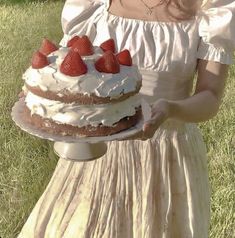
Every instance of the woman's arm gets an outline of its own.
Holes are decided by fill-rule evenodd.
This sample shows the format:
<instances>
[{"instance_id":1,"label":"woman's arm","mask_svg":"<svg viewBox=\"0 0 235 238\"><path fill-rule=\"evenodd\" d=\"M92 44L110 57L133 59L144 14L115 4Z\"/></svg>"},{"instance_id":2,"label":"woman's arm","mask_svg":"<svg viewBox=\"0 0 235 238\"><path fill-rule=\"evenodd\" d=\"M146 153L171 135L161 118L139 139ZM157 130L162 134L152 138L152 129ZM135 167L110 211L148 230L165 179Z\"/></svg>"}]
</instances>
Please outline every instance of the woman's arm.
<instances>
[{"instance_id":1,"label":"woman's arm","mask_svg":"<svg viewBox=\"0 0 235 238\"><path fill-rule=\"evenodd\" d=\"M194 95L188 98L183 100L173 101L162 99L158 101L153 105L152 110L152 119L145 123L143 130L144 137L148 138L152 137L155 131L159 126L163 122L168 118L173 118L187 122L198 122L205 121L210 119L217 114L220 106L228 70L228 66L215 62L208 61L204 60L199 60L198 67L198 75L196 87Z\"/></svg>"},{"instance_id":2,"label":"woman's arm","mask_svg":"<svg viewBox=\"0 0 235 238\"><path fill-rule=\"evenodd\" d=\"M212 62L204 60L199 60L198 67L198 75L196 87L194 95L185 100L173 101L169 101L169 117L179 119L188 122L198 122L205 121L211 118L217 114L221 101L223 94L225 83L226 77L227 79L228 66L216 62Z\"/></svg>"}]
</instances>

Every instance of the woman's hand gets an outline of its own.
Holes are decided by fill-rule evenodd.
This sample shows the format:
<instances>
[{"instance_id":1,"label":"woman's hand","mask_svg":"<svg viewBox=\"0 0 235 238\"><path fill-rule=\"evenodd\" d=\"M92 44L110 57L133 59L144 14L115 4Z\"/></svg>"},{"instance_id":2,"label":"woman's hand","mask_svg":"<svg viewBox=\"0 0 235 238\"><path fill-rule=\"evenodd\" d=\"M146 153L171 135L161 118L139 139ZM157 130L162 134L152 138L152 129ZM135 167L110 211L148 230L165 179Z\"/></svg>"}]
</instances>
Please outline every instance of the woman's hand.
<instances>
[{"instance_id":1,"label":"woman's hand","mask_svg":"<svg viewBox=\"0 0 235 238\"><path fill-rule=\"evenodd\" d=\"M165 99L159 99L151 106L152 110L151 119L145 122L143 126L142 135L142 139L147 139L152 138L155 133L155 132L164 121L168 118L169 118L170 110L170 106L169 102Z\"/></svg>"},{"instance_id":2,"label":"woman's hand","mask_svg":"<svg viewBox=\"0 0 235 238\"><path fill-rule=\"evenodd\" d=\"M151 117L147 122L146 120L144 124L142 130L136 134L130 137L123 139L126 140L135 140L133 139L140 140L146 140L152 138L155 132L164 121L168 118L169 118L170 110L170 103L165 99L160 99L155 102L155 103L151 105Z\"/></svg>"}]
</instances>

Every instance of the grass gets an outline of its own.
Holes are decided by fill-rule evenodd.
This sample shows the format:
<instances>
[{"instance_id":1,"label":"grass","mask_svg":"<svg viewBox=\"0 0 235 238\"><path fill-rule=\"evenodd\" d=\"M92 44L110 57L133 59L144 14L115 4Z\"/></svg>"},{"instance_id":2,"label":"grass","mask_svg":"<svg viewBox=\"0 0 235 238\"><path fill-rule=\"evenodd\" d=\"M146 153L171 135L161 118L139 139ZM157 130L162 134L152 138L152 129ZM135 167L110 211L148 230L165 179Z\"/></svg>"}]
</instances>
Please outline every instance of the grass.
<instances>
[{"instance_id":1,"label":"grass","mask_svg":"<svg viewBox=\"0 0 235 238\"><path fill-rule=\"evenodd\" d=\"M211 185L212 199L211 209L212 213L210 236L212 238L226 238L228 237L235 238L235 188L234 184L235 172L235 99L234 91L235 93L235 84L234 80L235 76L235 71L234 66L230 70L230 74L225 93L224 102L219 113L218 113L217 117L210 121L201 125L201 128L208 148L209 164L209 173Z\"/></svg>"},{"instance_id":2,"label":"grass","mask_svg":"<svg viewBox=\"0 0 235 238\"><path fill-rule=\"evenodd\" d=\"M54 1L31 3L27 0L21 0L25 3L17 4L4 4L0 5L0 33L1 37L0 46L0 123L0 224L0 238L14 238L16 237L34 205L47 184L56 164L56 159L52 156L48 159L49 148L48 143L27 134L19 130L12 121L10 115L11 109L22 86L21 76L28 65L32 54L35 49L39 47L42 37L46 36L56 42L60 40L62 35L60 23L60 15L63 3L60 1ZM200 125L208 150L209 161L208 159L210 180L212 189L212 203L211 207L212 213L210 234L210 238L235 238L235 191L234 187L235 169L235 140L234 136L235 132L235 66L231 67L225 95L224 102L219 113L216 118ZM6 0L0 0L1 4ZM19 3L19 0L12 2Z\"/></svg>"},{"instance_id":3,"label":"grass","mask_svg":"<svg viewBox=\"0 0 235 238\"><path fill-rule=\"evenodd\" d=\"M222 106L220 111L214 119L200 125L201 127L208 150L209 162L209 173L211 185L212 200L211 209L212 212L210 236L212 238L235 238L235 170L235 93L235 68L233 65L230 70Z\"/></svg>"},{"instance_id":4,"label":"grass","mask_svg":"<svg viewBox=\"0 0 235 238\"><path fill-rule=\"evenodd\" d=\"M0 33L1 37L0 46L0 108L1 112L0 117L0 197L0 238L14 238L16 237L34 205L43 191L48 182L56 164L56 159L52 157L48 160L48 143L22 132L14 126L10 116L11 109L22 86L21 74L28 67L32 53L40 45L41 41L44 36L58 42L62 35L60 24L60 16L63 2L50 2L46 3L30 3L18 5L0 5Z\"/></svg>"},{"instance_id":5,"label":"grass","mask_svg":"<svg viewBox=\"0 0 235 238\"><path fill-rule=\"evenodd\" d=\"M46 2L50 3L55 2L60 2L58 1L62 2L64 0L0 0L0 5L6 5L10 6L16 4L22 4L33 3L31 2L36 3L46 3Z\"/></svg>"}]
</instances>

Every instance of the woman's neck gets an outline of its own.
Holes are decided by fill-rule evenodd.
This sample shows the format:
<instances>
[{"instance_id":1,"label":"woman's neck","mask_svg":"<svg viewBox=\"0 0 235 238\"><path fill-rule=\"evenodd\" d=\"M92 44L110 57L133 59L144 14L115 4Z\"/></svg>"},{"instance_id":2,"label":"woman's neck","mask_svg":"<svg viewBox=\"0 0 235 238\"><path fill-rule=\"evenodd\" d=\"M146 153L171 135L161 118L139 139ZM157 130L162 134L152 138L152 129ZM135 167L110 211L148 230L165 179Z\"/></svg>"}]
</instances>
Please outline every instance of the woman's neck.
<instances>
[{"instance_id":1,"label":"woman's neck","mask_svg":"<svg viewBox=\"0 0 235 238\"><path fill-rule=\"evenodd\" d=\"M110 0L110 7L108 11L112 14L118 16L120 16L126 18L136 19L149 21L153 21L168 22L184 20L191 19L189 18L182 19L182 12L174 6L172 4L168 5L165 3L161 3L161 1L145 0Z\"/></svg>"}]
</instances>

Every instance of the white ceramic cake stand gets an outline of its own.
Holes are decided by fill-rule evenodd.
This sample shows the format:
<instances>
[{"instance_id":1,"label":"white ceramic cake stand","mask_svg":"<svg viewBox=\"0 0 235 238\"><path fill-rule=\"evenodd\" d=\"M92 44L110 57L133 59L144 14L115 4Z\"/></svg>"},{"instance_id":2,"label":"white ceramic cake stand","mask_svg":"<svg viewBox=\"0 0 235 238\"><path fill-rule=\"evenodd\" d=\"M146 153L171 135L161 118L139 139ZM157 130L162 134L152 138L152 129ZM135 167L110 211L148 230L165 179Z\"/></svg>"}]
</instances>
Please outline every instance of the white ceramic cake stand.
<instances>
[{"instance_id":1,"label":"white ceramic cake stand","mask_svg":"<svg viewBox=\"0 0 235 238\"><path fill-rule=\"evenodd\" d=\"M113 135L109 136L96 137L74 136L69 136L57 135L49 133L31 124L24 120L23 113L24 103L22 98L17 102L16 102L12 110L12 118L18 127L32 135L55 142L54 145L54 152L61 158L69 160L78 161L88 161L96 159L101 157L105 154L107 150L107 146L105 142L110 141L117 140L121 140L128 137L132 136L141 131L143 124L144 119L140 120L135 126L129 129ZM148 104L143 101L142 103L142 107L144 110L143 114L145 119L149 112Z\"/></svg>"}]
</instances>

